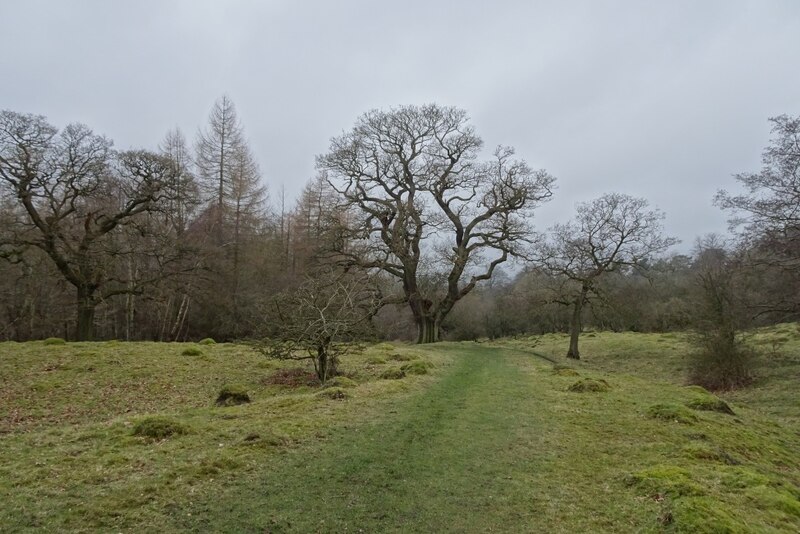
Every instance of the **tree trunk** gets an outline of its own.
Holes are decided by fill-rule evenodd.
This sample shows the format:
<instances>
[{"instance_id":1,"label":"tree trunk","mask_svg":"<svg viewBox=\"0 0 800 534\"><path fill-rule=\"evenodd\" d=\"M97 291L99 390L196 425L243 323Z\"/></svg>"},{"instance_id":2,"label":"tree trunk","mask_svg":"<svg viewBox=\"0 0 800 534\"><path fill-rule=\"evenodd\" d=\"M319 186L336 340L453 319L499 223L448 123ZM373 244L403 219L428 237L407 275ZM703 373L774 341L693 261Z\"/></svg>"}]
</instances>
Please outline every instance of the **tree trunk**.
<instances>
[{"instance_id":1,"label":"tree trunk","mask_svg":"<svg viewBox=\"0 0 800 534\"><path fill-rule=\"evenodd\" d=\"M581 290L580 294L575 298L570 327L570 342L567 354L567 358L580 359L580 357L578 345L579 335L582 329L582 309L588 293L588 288L584 285Z\"/></svg>"},{"instance_id":2,"label":"tree trunk","mask_svg":"<svg viewBox=\"0 0 800 534\"><path fill-rule=\"evenodd\" d=\"M417 317L416 319L418 330L418 335L417 344L434 343L439 341L439 334L440 326L438 321L434 317L426 316Z\"/></svg>"},{"instance_id":3,"label":"tree trunk","mask_svg":"<svg viewBox=\"0 0 800 534\"><path fill-rule=\"evenodd\" d=\"M76 337L77 341L92 341L94 334L94 321L96 302L93 296L93 292L90 288L77 288L77 326Z\"/></svg>"}]
</instances>

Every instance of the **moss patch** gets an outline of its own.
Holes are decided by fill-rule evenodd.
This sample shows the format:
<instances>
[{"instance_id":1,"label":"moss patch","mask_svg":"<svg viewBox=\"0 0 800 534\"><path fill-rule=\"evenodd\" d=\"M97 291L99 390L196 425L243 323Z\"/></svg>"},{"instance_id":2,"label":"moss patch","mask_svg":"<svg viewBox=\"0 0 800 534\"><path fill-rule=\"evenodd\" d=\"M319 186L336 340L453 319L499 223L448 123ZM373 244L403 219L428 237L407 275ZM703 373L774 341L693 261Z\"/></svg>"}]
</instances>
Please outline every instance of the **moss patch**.
<instances>
[{"instance_id":1,"label":"moss patch","mask_svg":"<svg viewBox=\"0 0 800 534\"><path fill-rule=\"evenodd\" d=\"M686 403L689 408L702 411L711 411L731 415L735 415L735 413L725 401L713 395L709 394L695 398Z\"/></svg>"},{"instance_id":2,"label":"moss patch","mask_svg":"<svg viewBox=\"0 0 800 534\"><path fill-rule=\"evenodd\" d=\"M219 392L215 404L218 406L232 406L239 405L251 402L251 400L245 387L240 385L225 385Z\"/></svg>"},{"instance_id":3,"label":"moss patch","mask_svg":"<svg viewBox=\"0 0 800 534\"><path fill-rule=\"evenodd\" d=\"M316 396L320 398L324 398L336 400L344 400L350 397L350 393L346 389L342 387L328 387L316 393Z\"/></svg>"},{"instance_id":4,"label":"moss patch","mask_svg":"<svg viewBox=\"0 0 800 534\"><path fill-rule=\"evenodd\" d=\"M698 420L697 416L695 415L684 406L672 403L660 403L650 406L647 410L647 415L649 418L672 422L676 422L684 424L692 424Z\"/></svg>"},{"instance_id":5,"label":"moss patch","mask_svg":"<svg viewBox=\"0 0 800 534\"><path fill-rule=\"evenodd\" d=\"M606 392L611 389L609 383L602 379L584 378L568 387L568 391L573 392Z\"/></svg>"},{"instance_id":6,"label":"moss patch","mask_svg":"<svg viewBox=\"0 0 800 534\"><path fill-rule=\"evenodd\" d=\"M555 375L560 376L571 377L580 376L578 372L574 368L566 367L554 366L552 372Z\"/></svg>"},{"instance_id":7,"label":"moss patch","mask_svg":"<svg viewBox=\"0 0 800 534\"><path fill-rule=\"evenodd\" d=\"M674 523L673 528L678 532L705 534L742 533L751 531L746 524L739 520L724 506L717 500L701 496L693 496L680 499L673 503L672 515Z\"/></svg>"},{"instance_id":8,"label":"moss patch","mask_svg":"<svg viewBox=\"0 0 800 534\"><path fill-rule=\"evenodd\" d=\"M371 356L366 359L366 363L372 365L382 365L387 363L387 360L385 358L378 356Z\"/></svg>"},{"instance_id":9,"label":"moss patch","mask_svg":"<svg viewBox=\"0 0 800 534\"><path fill-rule=\"evenodd\" d=\"M44 345L48 346L59 345L63 345L67 343L64 339L56 337L52 337L44 340L43 343Z\"/></svg>"},{"instance_id":10,"label":"moss patch","mask_svg":"<svg viewBox=\"0 0 800 534\"><path fill-rule=\"evenodd\" d=\"M418 359L419 357L415 355L410 354L398 353L392 353L389 357L390 360L397 361L410 361Z\"/></svg>"},{"instance_id":11,"label":"moss patch","mask_svg":"<svg viewBox=\"0 0 800 534\"><path fill-rule=\"evenodd\" d=\"M187 356L199 356L203 354L202 350L196 347L188 347L182 351L182 355Z\"/></svg>"},{"instance_id":12,"label":"moss patch","mask_svg":"<svg viewBox=\"0 0 800 534\"><path fill-rule=\"evenodd\" d=\"M187 434L188 428L181 423L167 417L159 416L153 416L140 419L134 426L132 432L134 436L160 440L173 436Z\"/></svg>"},{"instance_id":13,"label":"moss patch","mask_svg":"<svg viewBox=\"0 0 800 534\"><path fill-rule=\"evenodd\" d=\"M427 374L429 370L433 365L429 362L421 360L418 360L402 365L400 369L405 373L408 374L422 375Z\"/></svg>"},{"instance_id":14,"label":"moss patch","mask_svg":"<svg viewBox=\"0 0 800 534\"><path fill-rule=\"evenodd\" d=\"M684 447L683 452L688 458L703 460L722 463L729 465L739 465L739 461L721 448L702 442L698 443L692 443Z\"/></svg>"},{"instance_id":15,"label":"moss patch","mask_svg":"<svg viewBox=\"0 0 800 534\"><path fill-rule=\"evenodd\" d=\"M215 345L216 343L216 341L212 338L204 338L198 342L198 344L203 345Z\"/></svg>"},{"instance_id":16,"label":"moss patch","mask_svg":"<svg viewBox=\"0 0 800 534\"><path fill-rule=\"evenodd\" d=\"M380 376L381 379L395 380L404 378L406 375L402 369L398 368L390 368L382 372Z\"/></svg>"},{"instance_id":17,"label":"moss patch","mask_svg":"<svg viewBox=\"0 0 800 534\"><path fill-rule=\"evenodd\" d=\"M646 492L648 496L669 495L673 497L691 495L704 495L703 487L693 481L689 472L685 469L676 466L662 465L639 471L629 475L625 479L625 483L630 486L634 486Z\"/></svg>"}]
</instances>

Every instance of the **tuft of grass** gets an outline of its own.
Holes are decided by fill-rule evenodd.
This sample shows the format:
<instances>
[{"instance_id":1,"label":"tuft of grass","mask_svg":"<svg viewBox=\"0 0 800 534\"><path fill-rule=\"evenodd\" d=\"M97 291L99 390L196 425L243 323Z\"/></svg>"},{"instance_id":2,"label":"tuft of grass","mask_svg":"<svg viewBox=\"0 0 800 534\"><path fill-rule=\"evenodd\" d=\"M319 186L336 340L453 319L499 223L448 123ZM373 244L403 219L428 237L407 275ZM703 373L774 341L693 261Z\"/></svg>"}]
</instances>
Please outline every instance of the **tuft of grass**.
<instances>
[{"instance_id":1,"label":"tuft of grass","mask_svg":"<svg viewBox=\"0 0 800 534\"><path fill-rule=\"evenodd\" d=\"M382 365L387 363L387 359L379 356L371 356L366 359L366 363L368 364L375 365Z\"/></svg>"},{"instance_id":2,"label":"tuft of grass","mask_svg":"<svg viewBox=\"0 0 800 534\"><path fill-rule=\"evenodd\" d=\"M674 403L661 403L650 406L647 410L647 414L649 418L665 421L686 424L690 424L695 423L699 418L695 415L684 406Z\"/></svg>"},{"instance_id":3,"label":"tuft of grass","mask_svg":"<svg viewBox=\"0 0 800 534\"><path fill-rule=\"evenodd\" d=\"M685 405L692 409L702 411L711 411L731 415L735 415L735 413L728 404L728 403L718 397L709 394L695 398L687 402Z\"/></svg>"},{"instance_id":4,"label":"tuft of grass","mask_svg":"<svg viewBox=\"0 0 800 534\"><path fill-rule=\"evenodd\" d=\"M601 379L585 378L574 383L566 389L569 391L582 393L587 392L608 392L611 388L607 381Z\"/></svg>"},{"instance_id":5,"label":"tuft of grass","mask_svg":"<svg viewBox=\"0 0 800 534\"><path fill-rule=\"evenodd\" d=\"M203 351L196 347L188 347L183 350L181 354L184 356L199 356L203 355Z\"/></svg>"},{"instance_id":6,"label":"tuft of grass","mask_svg":"<svg viewBox=\"0 0 800 534\"><path fill-rule=\"evenodd\" d=\"M55 337L51 337L44 340L43 339L43 344L46 346L62 345L66 344L66 341L62 338Z\"/></svg>"},{"instance_id":7,"label":"tuft of grass","mask_svg":"<svg viewBox=\"0 0 800 534\"><path fill-rule=\"evenodd\" d=\"M354 388L358 386L358 383L352 379L345 376L337 376L327 381L324 387L329 388L337 387L340 388Z\"/></svg>"},{"instance_id":8,"label":"tuft of grass","mask_svg":"<svg viewBox=\"0 0 800 534\"><path fill-rule=\"evenodd\" d=\"M570 367L554 366L552 370L552 373L557 376L572 377L580 376L580 374L574 369Z\"/></svg>"},{"instance_id":9,"label":"tuft of grass","mask_svg":"<svg viewBox=\"0 0 800 534\"><path fill-rule=\"evenodd\" d=\"M414 360L420 358L416 355L412 354L395 352L389 355L389 359L393 361L406 362Z\"/></svg>"},{"instance_id":10,"label":"tuft of grass","mask_svg":"<svg viewBox=\"0 0 800 534\"><path fill-rule=\"evenodd\" d=\"M683 452L687 457L695 459L717 462L729 465L737 465L741 463L738 460L722 449L711 445L707 443L699 442L701 443L690 443L684 447Z\"/></svg>"},{"instance_id":11,"label":"tuft of grass","mask_svg":"<svg viewBox=\"0 0 800 534\"><path fill-rule=\"evenodd\" d=\"M132 432L134 436L157 440L161 440L176 435L182 435L188 433L188 428L183 424L173 419L162 416L151 416L139 420L134 426Z\"/></svg>"},{"instance_id":12,"label":"tuft of grass","mask_svg":"<svg viewBox=\"0 0 800 534\"><path fill-rule=\"evenodd\" d=\"M316 397L337 400L344 400L350 398L350 394L346 388L340 387L327 387L316 393Z\"/></svg>"},{"instance_id":13,"label":"tuft of grass","mask_svg":"<svg viewBox=\"0 0 800 534\"><path fill-rule=\"evenodd\" d=\"M409 363L405 364L400 367L401 371L407 374L421 375L428 374L429 369L434 366L429 362L421 360L416 360Z\"/></svg>"},{"instance_id":14,"label":"tuft of grass","mask_svg":"<svg viewBox=\"0 0 800 534\"><path fill-rule=\"evenodd\" d=\"M302 368L284 368L276 371L271 375L267 377L263 380L264 384L269 385L275 385L286 386L294 388L301 387L315 387L320 385L320 381L315 372Z\"/></svg>"},{"instance_id":15,"label":"tuft of grass","mask_svg":"<svg viewBox=\"0 0 800 534\"><path fill-rule=\"evenodd\" d=\"M219 392L215 404L218 406L232 406L250 403L251 400L246 388L241 385L225 385Z\"/></svg>"},{"instance_id":16,"label":"tuft of grass","mask_svg":"<svg viewBox=\"0 0 800 534\"><path fill-rule=\"evenodd\" d=\"M394 367L387 369L381 373L380 378L386 380L395 380L405 378L406 374L402 369Z\"/></svg>"},{"instance_id":17,"label":"tuft of grass","mask_svg":"<svg viewBox=\"0 0 800 534\"><path fill-rule=\"evenodd\" d=\"M216 341L212 338L204 338L198 342L198 344L203 345L215 345L216 343Z\"/></svg>"}]
</instances>

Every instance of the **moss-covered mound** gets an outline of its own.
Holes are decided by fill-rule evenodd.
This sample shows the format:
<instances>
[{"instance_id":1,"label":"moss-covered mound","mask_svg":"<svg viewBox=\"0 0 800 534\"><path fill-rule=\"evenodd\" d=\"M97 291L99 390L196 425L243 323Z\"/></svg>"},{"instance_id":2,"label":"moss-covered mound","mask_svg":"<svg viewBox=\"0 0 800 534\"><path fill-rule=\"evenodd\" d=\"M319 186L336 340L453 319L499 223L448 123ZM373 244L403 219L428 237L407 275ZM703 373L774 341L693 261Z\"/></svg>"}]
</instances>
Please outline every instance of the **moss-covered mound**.
<instances>
[{"instance_id":1,"label":"moss-covered mound","mask_svg":"<svg viewBox=\"0 0 800 534\"><path fill-rule=\"evenodd\" d=\"M398 353L396 352L389 355L389 359L395 361L410 361L418 359L419 357L415 355L410 354Z\"/></svg>"},{"instance_id":2,"label":"moss-covered mound","mask_svg":"<svg viewBox=\"0 0 800 534\"><path fill-rule=\"evenodd\" d=\"M336 376L326 382L324 387L329 388L337 387L342 388L354 388L358 386L358 383L351 379L345 376Z\"/></svg>"},{"instance_id":3,"label":"moss-covered mound","mask_svg":"<svg viewBox=\"0 0 800 534\"><path fill-rule=\"evenodd\" d=\"M584 378L568 387L568 391L573 392L606 392L610 390L610 385L605 380L601 379Z\"/></svg>"},{"instance_id":4,"label":"moss-covered mound","mask_svg":"<svg viewBox=\"0 0 800 534\"><path fill-rule=\"evenodd\" d=\"M552 371L554 375L560 376L571 377L580 376L578 372L574 369L569 367L554 366Z\"/></svg>"},{"instance_id":5,"label":"moss-covered mound","mask_svg":"<svg viewBox=\"0 0 800 534\"><path fill-rule=\"evenodd\" d=\"M276 385L292 387L319 386L320 382L315 372L300 368L286 368L277 370L271 375L261 381L266 385Z\"/></svg>"},{"instance_id":6,"label":"moss-covered mound","mask_svg":"<svg viewBox=\"0 0 800 534\"><path fill-rule=\"evenodd\" d=\"M216 341L212 338L204 338L198 342L198 344L203 345L212 345L216 344Z\"/></svg>"},{"instance_id":7,"label":"moss-covered mound","mask_svg":"<svg viewBox=\"0 0 800 534\"><path fill-rule=\"evenodd\" d=\"M428 373L429 369L433 367L433 363L421 360L416 360L409 363L402 365L400 369L407 374L423 375Z\"/></svg>"},{"instance_id":8,"label":"moss-covered mound","mask_svg":"<svg viewBox=\"0 0 800 534\"><path fill-rule=\"evenodd\" d=\"M336 400L342 400L346 399L350 397L350 393L346 389L342 387L328 387L316 393L316 397L325 398Z\"/></svg>"},{"instance_id":9,"label":"moss-covered mound","mask_svg":"<svg viewBox=\"0 0 800 534\"><path fill-rule=\"evenodd\" d=\"M735 413L725 401L713 395L712 394L700 396L687 402L686 405L691 409L703 411L711 411L731 415L735 415Z\"/></svg>"},{"instance_id":10,"label":"moss-covered mound","mask_svg":"<svg viewBox=\"0 0 800 534\"><path fill-rule=\"evenodd\" d=\"M218 406L232 406L239 405L251 402L251 400L245 387L238 385L225 385L219 392L215 404Z\"/></svg>"},{"instance_id":11,"label":"moss-covered mound","mask_svg":"<svg viewBox=\"0 0 800 534\"><path fill-rule=\"evenodd\" d=\"M160 440L173 436L187 434L188 428L181 423L167 417L159 416L152 416L141 419L134 425L132 433L136 436Z\"/></svg>"},{"instance_id":12,"label":"moss-covered mound","mask_svg":"<svg viewBox=\"0 0 800 534\"><path fill-rule=\"evenodd\" d=\"M691 443L683 448L683 453L689 458L722 463L729 465L738 465L740 462L728 453L722 449L709 444L700 442L702 443Z\"/></svg>"},{"instance_id":13,"label":"moss-covered mound","mask_svg":"<svg viewBox=\"0 0 800 534\"><path fill-rule=\"evenodd\" d=\"M372 365L380 365L388 363L386 362L388 361L384 358L379 356L371 356L366 359L366 363Z\"/></svg>"},{"instance_id":14,"label":"moss-covered mound","mask_svg":"<svg viewBox=\"0 0 800 534\"><path fill-rule=\"evenodd\" d=\"M67 342L64 339L56 337L51 337L44 340L43 344L48 346L55 345L63 345Z\"/></svg>"},{"instance_id":15,"label":"moss-covered mound","mask_svg":"<svg viewBox=\"0 0 800 534\"><path fill-rule=\"evenodd\" d=\"M665 421L676 422L684 424L692 424L698 420L697 416L695 415L684 406L679 404L667 403L659 403L649 407L646 414L651 418Z\"/></svg>"},{"instance_id":16,"label":"moss-covered mound","mask_svg":"<svg viewBox=\"0 0 800 534\"><path fill-rule=\"evenodd\" d=\"M406 375L402 369L393 367L394 368L389 368L384 371L380 376L381 379L403 379Z\"/></svg>"},{"instance_id":17,"label":"moss-covered mound","mask_svg":"<svg viewBox=\"0 0 800 534\"><path fill-rule=\"evenodd\" d=\"M203 354L202 350L201 350L197 347L188 347L182 351L182 355L187 356L199 356Z\"/></svg>"},{"instance_id":18,"label":"moss-covered mound","mask_svg":"<svg viewBox=\"0 0 800 534\"><path fill-rule=\"evenodd\" d=\"M690 471L674 466L662 465L639 471L626 476L625 483L630 486L634 486L644 491L648 496L667 495L674 497L690 495L701 495L705 493L702 487L691 479Z\"/></svg>"}]
</instances>

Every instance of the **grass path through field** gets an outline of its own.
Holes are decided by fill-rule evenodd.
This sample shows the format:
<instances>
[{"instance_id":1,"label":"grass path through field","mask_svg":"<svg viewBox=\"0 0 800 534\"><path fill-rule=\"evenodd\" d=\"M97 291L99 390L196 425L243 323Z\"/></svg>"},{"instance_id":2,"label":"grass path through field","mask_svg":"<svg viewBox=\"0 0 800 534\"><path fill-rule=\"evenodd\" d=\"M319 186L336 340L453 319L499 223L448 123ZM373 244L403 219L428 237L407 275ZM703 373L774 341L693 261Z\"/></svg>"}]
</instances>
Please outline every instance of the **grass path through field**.
<instances>
[{"instance_id":1,"label":"grass path through field","mask_svg":"<svg viewBox=\"0 0 800 534\"><path fill-rule=\"evenodd\" d=\"M213 502L196 507L183 525L203 530L335 532L354 531L501 531L509 524L528 524L539 516L530 482L535 470L537 439L546 434L537 415L536 396L530 376L509 359L523 356L498 349L461 347L444 349L460 351L454 363L439 382L423 393L394 405L384 417L371 424L337 430L329 439L283 455L265 468L262 479L243 490L241 485Z\"/></svg>"}]
</instances>

